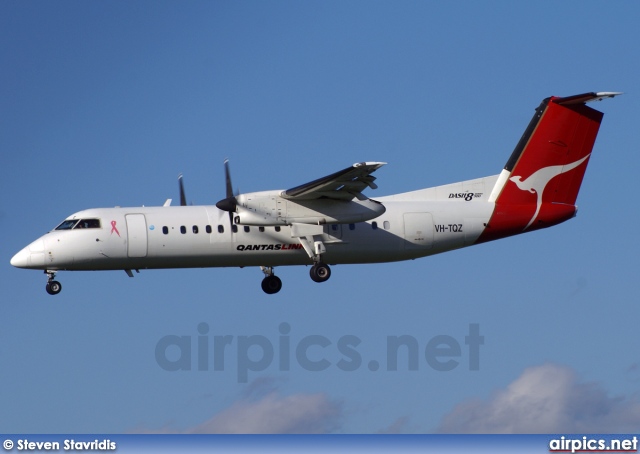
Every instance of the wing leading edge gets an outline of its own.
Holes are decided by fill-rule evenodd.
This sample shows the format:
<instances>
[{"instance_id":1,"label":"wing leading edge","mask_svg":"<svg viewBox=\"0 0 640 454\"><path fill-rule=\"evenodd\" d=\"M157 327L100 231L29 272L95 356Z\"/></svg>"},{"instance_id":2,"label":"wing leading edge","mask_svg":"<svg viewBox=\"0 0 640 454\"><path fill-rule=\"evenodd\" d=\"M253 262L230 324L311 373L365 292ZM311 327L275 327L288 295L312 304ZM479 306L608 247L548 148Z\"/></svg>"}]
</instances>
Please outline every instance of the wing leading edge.
<instances>
[{"instance_id":1,"label":"wing leading edge","mask_svg":"<svg viewBox=\"0 0 640 454\"><path fill-rule=\"evenodd\" d=\"M375 190L378 186L373 182L376 178L371 175L374 171L386 164L385 162L361 162L327 176L312 181L281 192L281 197L290 200L308 200L322 198L326 198L340 200L351 200L356 197L359 200L365 200L368 198L361 193L367 186Z\"/></svg>"}]
</instances>

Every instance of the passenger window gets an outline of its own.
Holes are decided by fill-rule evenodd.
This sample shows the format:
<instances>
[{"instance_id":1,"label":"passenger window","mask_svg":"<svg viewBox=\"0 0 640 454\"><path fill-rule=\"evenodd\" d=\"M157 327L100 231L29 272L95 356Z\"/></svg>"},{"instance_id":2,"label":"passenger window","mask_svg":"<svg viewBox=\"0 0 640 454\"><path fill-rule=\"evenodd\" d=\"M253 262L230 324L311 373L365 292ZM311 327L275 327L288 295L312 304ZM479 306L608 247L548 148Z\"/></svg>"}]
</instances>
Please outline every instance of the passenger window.
<instances>
[{"instance_id":1,"label":"passenger window","mask_svg":"<svg viewBox=\"0 0 640 454\"><path fill-rule=\"evenodd\" d=\"M388 221L384 221L383 225L385 230L389 230L390 228L390 222Z\"/></svg>"},{"instance_id":2,"label":"passenger window","mask_svg":"<svg viewBox=\"0 0 640 454\"><path fill-rule=\"evenodd\" d=\"M199 230L197 225L194 225L192 228L192 230L194 234L198 234Z\"/></svg>"},{"instance_id":3,"label":"passenger window","mask_svg":"<svg viewBox=\"0 0 640 454\"><path fill-rule=\"evenodd\" d=\"M373 230L376 230L378 227L378 225L376 221L374 221L373 220L372 225Z\"/></svg>"},{"instance_id":4,"label":"passenger window","mask_svg":"<svg viewBox=\"0 0 640 454\"><path fill-rule=\"evenodd\" d=\"M212 229L211 225L206 225L206 233L210 234L211 232L212 234Z\"/></svg>"},{"instance_id":5,"label":"passenger window","mask_svg":"<svg viewBox=\"0 0 640 454\"><path fill-rule=\"evenodd\" d=\"M251 232L250 231L250 227L248 226L244 226L244 231L247 233Z\"/></svg>"},{"instance_id":6,"label":"passenger window","mask_svg":"<svg viewBox=\"0 0 640 454\"><path fill-rule=\"evenodd\" d=\"M224 233L224 226L222 225L218 225L218 232L220 233Z\"/></svg>"},{"instance_id":7,"label":"passenger window","mask_svg":"<svg viewBox=\"0 0 640 454\"><path fill-rule=\"evenodd\" d=\"M185 226L182 226L181 225L180 230L182 234L186 234L186 228Z\"/></svg>"},{"instance_id":8,"label":"passenger window","mask_svg":"<svg viewBox=\"0 0 640 454\"><path fill-rule=\"evenodd\" d=\"M259 228L259 232L264 232L265 230L264 226L260 226Z\"/></svg>"},{"instance_id":9,"label":"passenger window","mask_svg":"<svg viewBox=\"0 0 640 454\"><path fill-rule=\"evenodd\" d=\"M233 224L232 226L232 230L235 234L236 233L238 232L238 228L237 225Z\"/></svg>"},{"instance_id":10,"label":"passenger window","mask_svg":"<svg viewBox=\"0 0 640 454\"><path fill-rule=\"evenodd\" d=\"M351 223L350 225L349 223L349 229L351 230L355 230L355 224Z\"/></svg>"},{"instance_id":11,"label":"passenger window","mask_svg":"<svg viewBox=\"0 0 640 454\"><path fill-rule=\"evenodd\" d=\"M280 232L281 228L280 226L275 226L275 230L276 232Z\"/></svg>"},{"instance_id":12,"label":"passenger window","mask_svg":"<svg viewBox=\"0 0 640 454\"><path fill-rule=\"evenodd\" d=\"M169 230L167 226L163 226L162 230L163 232L163 234L167 235L169 232Z\"/></svg>"}]
</instances>

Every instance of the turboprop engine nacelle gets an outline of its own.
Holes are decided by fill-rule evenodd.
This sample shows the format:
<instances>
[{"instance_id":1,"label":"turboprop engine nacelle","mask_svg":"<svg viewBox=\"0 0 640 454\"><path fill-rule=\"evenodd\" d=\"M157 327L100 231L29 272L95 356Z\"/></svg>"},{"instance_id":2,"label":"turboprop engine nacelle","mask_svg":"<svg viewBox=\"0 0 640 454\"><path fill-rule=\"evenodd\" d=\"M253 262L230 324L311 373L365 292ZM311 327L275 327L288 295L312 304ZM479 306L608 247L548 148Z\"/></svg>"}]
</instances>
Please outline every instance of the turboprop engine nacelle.
<instances>
[{"instance_id":1,"label":"turboprop engine nacelle","mask_svg":"<svg viewBox=\"0 0 640 454\"><path fill-rule=\"evenodd\" d=\"M289 225L294 223L309 224L330 224L334 223L343 224L361 222L376 218L386 211L385 207L379 202L370 199L360 200L347 200L339 201L320 198L305 200L290 200L280 197L281 190L264 192L241 194L236 197L237 202L234 217L234 223L242 225L267 226L276 225Z\"/></svg>"}]
</instances>

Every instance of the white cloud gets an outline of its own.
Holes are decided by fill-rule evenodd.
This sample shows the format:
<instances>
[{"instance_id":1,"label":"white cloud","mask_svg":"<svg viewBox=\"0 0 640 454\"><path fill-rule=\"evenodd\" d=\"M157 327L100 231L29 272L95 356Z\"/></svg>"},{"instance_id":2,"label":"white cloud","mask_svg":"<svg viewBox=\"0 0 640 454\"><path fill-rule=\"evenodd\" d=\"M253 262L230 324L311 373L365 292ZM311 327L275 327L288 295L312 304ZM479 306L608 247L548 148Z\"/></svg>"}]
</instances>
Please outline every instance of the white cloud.
<instances>
[{"instance_id":1,"label":"white cloud","mask_svg":"<svg viewBox=\"0 0 640 454\"><path fill-rule=\"evenodd\" d=\"M157 429L150 429L141 424L129 431L131 433L177 433L216 434L294 434L308 433L312 434L333 432L339 429L343 414L343 403L332 400L325 393L301 393L285 396L278 391L278 380L270 377L261 377L247 385L242 395L228 407L220 411L204 422L196 426L180 430L175 428L175 422L168 423ZM208 400L214 396L207 394L198 398Z\"/></svg>"},{"instance_id":2,"label":"white cloud","mask_svg":"<svg viewBox=\"0 0 640 454\"><path fill-rule=\"evenodd\" d=\"M407 416L403 416L396 419L392 424L385 428L379 430L375 433L384 434L401 434L407 432L407 427L409 422L409 418Z\"/></svg>"},{"instance_id":3,"label":"white cloud","mask_svg":"<svg viewBox=\"0 0 640 454\"><path fill-rule=\"evenodd\" d=\"M276 434L285 433L325 433L330 432L336 427L341 414L341 406L329 400L325 394L296 394L288 396L282 396L273 391L258 400L245 399L240 400L202 424L188 431L190 433L210 433L214 434L225 433L231 434L244 433Z\"/></svg>"},{"instance_id":4,"label":"white cloud","mask_svg":"<svg viewBox=\"0 0 640 454\"><path fill-rule=\"evenodd\" d=\"M526 369L520 377L485 401L477 399L461 403L450 413L444 417L437 432L450 433L611 433L637 432L640 428L640 402L636 399L617 397L610 397L600 385L593 383L580 383L572 369L554 364L546 364Z\"/></svg>"}]
</instances>

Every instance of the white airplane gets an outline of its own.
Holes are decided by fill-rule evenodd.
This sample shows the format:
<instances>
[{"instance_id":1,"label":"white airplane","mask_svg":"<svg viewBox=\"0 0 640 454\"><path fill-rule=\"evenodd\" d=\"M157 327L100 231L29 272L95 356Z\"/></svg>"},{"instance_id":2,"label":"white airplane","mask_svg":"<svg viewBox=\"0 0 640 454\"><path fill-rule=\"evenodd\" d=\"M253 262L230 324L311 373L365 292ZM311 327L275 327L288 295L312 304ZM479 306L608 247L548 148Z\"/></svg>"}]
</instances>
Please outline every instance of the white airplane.
<instances>
[{"instance_id":1,"label":"white airplane","mask_svg":"<svg viewBox=\"0 0 640 454\"><path fill-rule=\"evenodd\" d=\"M61 291L61 284L53 278L59 270L123 270L131 277L141 269L260 266L264 274L262 289L270 295L279 292L283 283L274 273L274 267L286 265L311 265L310 276L316 282L324 282L332 275L328 264L376 263L414 259L552 226L573 218L578 210L575 203L603 115L584 103L616 96L619 92L601 92L565 97L550 97L542 101L503 170L497 175L372 199L362 194L365 188L377 189L372 173L386 163L380 162L361 162L327 176L287 190L275 190L234 195L227 160L225 166L227 197L213 206L187 206L182 180L179 176L181 205L172 207L170 198L162 207L104 208L84 210L71 215L53 230L26 246L11 259L11 265L21 268L44 270L48 277L46 291L53 296Z\"/></svg>"}]
</instances>

